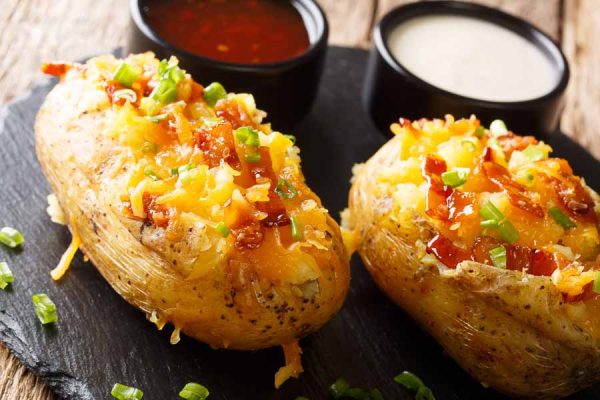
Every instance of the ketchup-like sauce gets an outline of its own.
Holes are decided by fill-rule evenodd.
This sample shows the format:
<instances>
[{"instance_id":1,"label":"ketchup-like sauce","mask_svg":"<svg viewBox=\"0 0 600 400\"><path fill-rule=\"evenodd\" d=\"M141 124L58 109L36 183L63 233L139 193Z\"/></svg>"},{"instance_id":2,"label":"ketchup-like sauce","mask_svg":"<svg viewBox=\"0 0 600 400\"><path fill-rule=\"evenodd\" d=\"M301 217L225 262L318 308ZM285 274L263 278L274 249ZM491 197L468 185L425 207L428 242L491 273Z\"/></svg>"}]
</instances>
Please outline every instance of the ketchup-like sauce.
<instances>
[{"instance_id":1,"label":"ketchup-like sauce","mask_svg":"<svg viewBox=\"0 0 600 400\"><path fill-rule=\"evenodd\" d=\"M301 15L288 0L153 0L144 10L150 25L162 38L192 53L216 60L239 64L257 64L277 62L289 59L302 54L309 46L309 37Z\"/></svg>"}]
</instances>

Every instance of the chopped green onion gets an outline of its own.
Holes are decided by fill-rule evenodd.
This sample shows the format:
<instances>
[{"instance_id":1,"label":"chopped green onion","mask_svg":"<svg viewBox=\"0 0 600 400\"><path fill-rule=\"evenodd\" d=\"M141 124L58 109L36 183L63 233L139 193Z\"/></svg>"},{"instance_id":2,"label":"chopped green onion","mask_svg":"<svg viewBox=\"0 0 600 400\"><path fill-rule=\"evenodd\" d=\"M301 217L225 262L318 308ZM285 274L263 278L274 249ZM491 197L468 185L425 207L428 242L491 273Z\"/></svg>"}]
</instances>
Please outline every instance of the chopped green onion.
<instances>
[{"instance_id":1,"label":"chopped green onion","mask_svg":"<svg viewBox=\"0 0 600 400\"><path fill-rule=\"evenodd\" d=\"M292 236L294 240L298 241L303 239L303 233L300 226L296 216L292 216L291 219L291 226Z\"/></svg>"},{"instance_id":2,"label":"chopped green onion","mask_svg":"<svg viewBox=\"0 0 600 400\"><path fill-rule=\"evenodd\" d=\"M156 181L160 179L152 169L146 169L144 172L146 176L150 178L154 181Z\"/></svg>"},{"instance_id":3,"label":"chopped green onion","mask_svg":"<svg viewBox=\"0 0 600 400\"><path fill-rule=\"evenodd\" d=\"M497 153L500 158L505 159L506 159L506 156L503 148L498 142L496 138L495 137L490 139L489 139L486 146L492 149Z\"/></svg>"},{"instance_id":4,"label":"chopped green onion","mask_svg":"<svg viewBox=\"0 0 600 400\"><path fill-rule=\"evenodd\" d=\"M283 136L290 140L294 146L296 143L296 137L294 135L284 134Z\"/></svg>"},{"instance_id":5,"label":"chopped green onion","mask_svg":"<svg viewBox=\"0 0 600 400\"><path fill-rule=\"evenodd\" d=\"M116 383L113 387L111 391L111 395L115 398L119 400L138 400L142 399L143 395L142 391L136 388Z\"/></svg>"},{"instance_id":6,"label":"chopped green onion","mask_svg":"<svg viewBox=\"0 0 600 400\"><path fill-rule=\"evenodd\" d=\"M476 151L476 147L474 143L472 141L468 140L462 140L461 143L464 147L466 147L468 151L472 153Z\"/></svg>"},{"instance_id":7,"label":"chopped green onion","mask_svg":"<svg viewBox=\"0 0 600 400\"><path fill-rule=\"evenodd\" d=\"M503 239L509 243L513 243L519 240L520 236L510 221L508 221L502 213L491 201L487 201L479 210L479 214L483 219L480 225L484 228L494 227L498 231Z\"/></svg>"},{"instance_id":8,"label":"chopped green onion","mask_svg":"<svg viewBox=\"0 0 600 400\"><path fill-rule=\"evenodd\" d=\"M155 143L146 141L143 145L142 144L141 151L144 153L156 153L157 149L157 145Z\"/></svg>"},{"instance_id":9,"label":"chopped green onion","mask_svg":"<svg viewBox=\"0 0 600 400\"><path fill-rule=\"evenodd\" d=\"M167 112L162 114L156 115L147 115L145 118L151 122L158 123L161 121L165 120L168 116Z\"/></svg>"},{"instance_id":10,"label":"chopped green onion","mask_svg":"<svg viewBox=\"0 0 600 400\"><path fill-rule=\"evenodd\" d=\"M468 168L456 168L456 169L442 173L441 176L443 184L454 188L462 185L466 183L468 175L470 171Z\"/></svg>"},{"instance_id":11,"label":"chopped green onion","mask_svg":"<svg viewBox=\"0 0 600 400\"><path fill-rule=\"evenodd\" d=\"M394 381L399 384L400 384L408 389L413 390L417 390L424 385L421 379L414 374L408 371L405 371L395 377L394 376Z\"/></svg>"},{"instance_id":12,"label":"chopped green onion","mask_svg":"<svg viewBox=\"0 0 600 400\"><path fill-rule=\"evenodd\" d=\"M246 153L244 156L245 161L249 163L257 163L261 161L261 154L259 153Z\"/></svg>"},{"instance_id":13,"label":"chopped green onion","mask_svg":"<svg viewBox=\"0 0 600 400\"><path fill-rule=\"evenodd\" d=\"M415 399L420 400L435 400L435 397L432 392L422 381L422 380L412 373L407 371L405 371L394 378L394 381L399 384L410 390L416 391Z\"/></svg>"},{"instance_id":14,"label":"chopped green onion","mask_svg":"<svg viewBox=\"0 0 600 400\"><path fill-rule=\"evenodd\" d=\"M246 127L241 127L235 130L235 135L237 140L247 146L256 147L260 147L260 141L259 136L257 131L250 127L244 126Z\"/></svg>"},{"instance_id":15,"label":"chopped green onion","mask_svg":"<svg viewBox=\"0 0 600 400\"><path fill-rule=\"evenodd\" d=\"M506 135L508 131L507 127L504 121L497 119L490 124L490 131L494 137Z\"/></svg>"},{"instance_id":16,"label":"chopped green onion","mask_svg":"<svg viewBox=\"0 0 600 400\"><path fill-rule=\"evenodd\" d=\"M135 103L137 100L137 96L136 92L131 89L120 89L122 90L118 90L113 93L113 98L119 100L119 99L123 99L131 103Z\"/></svg>"},{"instance_id":17,"label":"chopped green onion","mask_svg":"<svg viewBox=\"0 0 600 400\"><path fill-rule=\"evenodd\" d=\"M275 189L274 190L277 195L281 198L287 199L291 199L295 197L297 195L297 191L291 183L285 179L280 179L277 184Z\"/></svg>"},{"instance_id":18,"label":"chopped green onion","mask_svg":"<svg viewBox=\"0 0 600 400\"><path fill-rule=\"evenodd\" d=\"M556 207L551 207L548 211L549 215L559 224L564 228L567 229L574 228L576 225L572 220L557 207L555 206Z\"/></svg>"},{"instance_id":19,"label":"chopped green onion","mask_svg":"<svg viewBox=\"0 0 600 400\"><path fill-rule=\"evenodd\" d=\"M173 168L170 170L171 176L177 176L182 173L190 170L196 168L196 164L195 164L191 162L183 166Z\"/></svg>"},{"instance_id":20,"label":"chopped green onion","mask_svg":"<svg viewBox=\"0 0 600 400\"><path fill-rule=\"evenodd\" d=\"M485 128L481 126L480 126L476 128L474 134L477 138L481 139L485 134Z\"/></svg>"},{"instance_id":21,"label":"chopped green onion","mask_svg":"<svg viewBox=\"0 0 600 400\"><path fill-rule=\"evenodd\" d=\"M124 62L120 62L116 70L113 75L112 80L118 82L127 87L130 87L135 81L141 72L139 69L135 68Z\"/></svg>"},{"instance_id":22,"label":"chopped green onion","mask_svg":"<svg viewBox=\"0 0 600 400\"><path fill-rule=\"evenodd\" d=\"M44 324L54 323L58 321L57 308L53 301L45 294L41 293L42 294L36 294L32 296L32 300L34 305L36 314L41 323Z\"/></svg>"},{"instance_id":23,"label":"chopped green onion","mask_svg":"<svg viewBox=\"0 0 600 400\"><path fill-rule=\"evenodd\" d=\"M15 248L24 242L24 238L22 234L17 230L13 228L9 227L3 227L0 231L0 243L1 243L11 248Z\"/></svg>"},{"instance_id":24,"label":"chopped green onion","mask_svg":"<svg viewBox=\"0 0 600 400\"><path fill-rule=\"evenodd\" d=\"M209 392L207 388L197 383L191 382L186 384L179 394L179 397L188 400L204 400L208 398Z\"/></svg>"},{"instance_id":25,"label":"chopped green onion","mask_svg":"<svg viewBox=\"0 0 600 400\"><path fill-rule=\"evenodd\" d=\"M176 84L177 84L185 79L185 72L176 66L170 69L168 73L168 78L174 82Z\"/></svg>"},{"instance_id":26,"label":"chopped green onion","mask_svg":"<svg viewBox=\"0 0 600 400\"><path fill-rule=\"evenodd\" d=\"M383 400L383 397L381 393L378 389L368 389L352 388L345 379L340 378L333 383L330 387L330 391L331 395L334 399L343 399L343 398L359 400Z\"/></svg>"},{"instance_id":27,"label":"chopped green onion","mask_svg":"<svg viewBox=\"0 0 600 400\"><path fill-rule=\"evenodd\" d=\"M227 96L227 92L223 86L218 82L214 82L204 88L204 98L206 102L210 107L214 107L219 100L224 98Z\"/></svg>"},{"instance_id":28,"label":"chopped green onion","mask_svg":"<svg viewBox=\"0 0 600 400\"><path fill-rule=\"evenodd\" d=\"M229 236L230 232L230 230L227 225L223 222L222 221L218 223L215 228L218 233L225 238Z\"/></svg>"},{"instance_id":29,"label":"chopped green onion","mask_svg":"<svg viewBox=\"0 0 600 400\"><path fill-rule=\"evenodd\" d=\"M166 79L161 79L159 83L154 89L150 95L151 98L158 101L163 104L167 104L175 102L177 99L177 89L176 85L172 80Z\"/></svg>"},{"instance_id":30,"label":"chopped green onion","mask_svg":"<svg viewBox=\"0 0 600 400\"><path fill-rule=\"evenodd\" d=\"M489 251L489 255L491 259L494 266L498 268L505 269L506 269L507 261L507 255L505 247L501 246L499 246Z\"/></svg>"},{"instance_id":31,"label":"chopped green onion","mask_svg":"<svg viewBox=\"0 0 600 400\"><path fill-rule=\"evenodd\" d=\"M539 146L535 145L530 145L521 152L528 157L532 162L538 161L544 159L545 155L543 151L541 150Z\"/></svg>"},{"instance_id":32,"label":"chopped green onion","mask_svg":"<svg viewBox=\"0 0 600 400\"><path fill-rule=\"evenodd\" d=\"M160 111L162 107L161 103L149 97L143 97L140 102L140 106L139 107L146 115L147 116L151 116L155 115Z\"/></svg>"},{"instance_id":33,"label":"chopped green onion","mask_svg":"<svg viewBox=\"0 0 600 400\"><path fill-rule=\"evenodd\" d=\"M13 282L14 280L14 276L7 263L5 262L0 262L0 289L5 289L8 285L8 284Z\"/></svg>"},{"instance_id":34,"label":"chopped green onion","mask_svg":"<svg viewBox=\"0 0 600 400\"><path fill-rule=\"evenodd\" d=\"M594 292L600 294L600 272L596 272L595 278L593 282L592 289Z\"/></svg>"}]
</instances>

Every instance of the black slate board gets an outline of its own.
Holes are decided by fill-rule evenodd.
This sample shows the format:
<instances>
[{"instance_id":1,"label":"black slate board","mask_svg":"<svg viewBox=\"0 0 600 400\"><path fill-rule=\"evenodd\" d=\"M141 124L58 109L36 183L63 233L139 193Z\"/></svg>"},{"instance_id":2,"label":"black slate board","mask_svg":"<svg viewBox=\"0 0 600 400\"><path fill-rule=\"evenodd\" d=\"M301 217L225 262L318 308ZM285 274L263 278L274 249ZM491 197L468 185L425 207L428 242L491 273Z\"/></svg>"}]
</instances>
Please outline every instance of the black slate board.
<instances>
[{"instance_id":1,"label":"black slate board","mask_svg":"<svg viewBox=\"0 0 600 400\"><path fill-rule=\"evenodd\" d=\"M169 331L158 332L140 312L123 301L90 265L78 255L68 275L58 284L51 281L48 271L56 265L70 238L65 228L50 223L45 211L48 187L35 157L32 125L38 108L54 82L48 80L0 111L0 225L17 226L27 238L22 250L0 249L0 260L8 261L17 279L9 290L0 292L0 339L35 373L45 378L58 394L67 399L107 399L112 385L119 382L144 389L146 399L176 399L178 390L189 380L206 384L211 390L211 399L232 400L250 399L271 400L291 400L300 394L315 400L327 398L327 388L337 377L344 377L355 386L380 388L386 399L413 399L412 394L392 382L392 376L406 369L414 372L430 385L438 399L503 399L502 395L481 386L464 372L400 310L382 295L371 280L357 257L353 259L351 288L344 309L318 332L302 341L305 372L300 379L288 381L280 390L273 389L273 374L284 362L280 348L254 352L218 351L184 336L178 346L169 345ZM332 47L329 52L320 94L310 115L293 131L302 149L304 170L308 181L335 217L345 207L352 165L369 157L386 139L376 130L363 110L359 98L366 58L365 51ZM570 159L577 173L588 177L588 183L598 191L600 187L599 163L579 146L558 133L550 142L558 155ZM54 327L41 327L34 314L30 296L45 291L57 303L61 321ZM600 387L579 393L573 399L591 399L600 397Z\"/></svg>"}]
</instances>

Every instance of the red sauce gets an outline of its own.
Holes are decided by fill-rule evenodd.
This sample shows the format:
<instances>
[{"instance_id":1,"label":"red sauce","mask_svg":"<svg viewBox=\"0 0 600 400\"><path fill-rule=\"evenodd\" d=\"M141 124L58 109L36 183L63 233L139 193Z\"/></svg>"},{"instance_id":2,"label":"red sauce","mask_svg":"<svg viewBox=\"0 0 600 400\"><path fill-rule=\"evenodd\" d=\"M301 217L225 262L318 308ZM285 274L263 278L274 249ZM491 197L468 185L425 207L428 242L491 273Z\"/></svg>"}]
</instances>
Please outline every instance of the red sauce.
<instances>
[{"instance_id":1,"label":"red sauce","mask_svg":"<svg viewBox=\"0 0 600 400\"><path fill-rule=\"evenodd\" d=\"M309 38L302 17L289 1L275 0L153 0L144 10L153 29L164 39L192 53L213 59L238 64L256 64L276 62L286 60L302 54L309 46Z\"/></svg>"}]
</instances>

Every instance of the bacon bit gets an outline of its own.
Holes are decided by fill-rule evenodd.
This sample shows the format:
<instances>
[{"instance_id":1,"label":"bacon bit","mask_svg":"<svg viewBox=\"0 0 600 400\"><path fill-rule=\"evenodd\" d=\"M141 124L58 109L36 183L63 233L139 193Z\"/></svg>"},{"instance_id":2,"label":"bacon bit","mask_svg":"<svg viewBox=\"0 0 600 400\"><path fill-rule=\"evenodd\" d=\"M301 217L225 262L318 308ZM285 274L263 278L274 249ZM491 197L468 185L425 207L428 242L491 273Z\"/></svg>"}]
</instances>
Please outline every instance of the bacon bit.
<instances>
[{"instance_id":1,"label":"bacon bit","mask_svg":"<svg viewBox=\"0 0 600 400\"><path fill-rule=\"evenodd\" d=\"M246 219L241 225L231 229L233 235L235 239L234 243L236 248L239 250L244 250L255 249L259 247L264 239L264 228L258 220Z\"/></svg>"},{"instance_id":2,"label":"bacon bit","mask_svg":"<svg viewBox=\"0 0 600 400\"><path fill-rule=\"evenodd\" d=\"M492 263L489 253L491 250L503 244L500 240L490 237L485 236L481 236L476 238L471 250L473 260L477 262L491 265Z\"/></svg>"},{"instance_id":3,"label":"bacon bit","mask_svg":"<svg viewBox=\"0 0 600 400\"><path fill-rule=\"evenodd\" d=\"M43 63L41 67L41 71L45 74L55 76L63 76L70 69L72 65L69 63Z\"/></svg>"},{"instance_id":4,"label":"bacon bit","mask_svg":"<svg viewBox=\"0 0 600 400\"><path fill-rule=\"evenodd\" d=\"M454 245L452 241L440 234L436 234L427 244L426 252L435 255L437 259L450 268L455 268L460 262L473 259L472 258L471 252L460 248Z\"/></svg>"},{"instance_id":5,"label":"bacon bit","mask_svg":"<svg viewBox=\"0 0 600 400\"><path fill-rule=\"evenodd\" d=\"M218 102L215 106L215 111L217 116L222 118L231 123L234 129L245 126L249 126L256 127L256 125L250 116L246 112L242 105L238 103L235 99L225 99Z\"/></svg>"},{"instance_id":6,"label":"bacon bit","mask_svg":"<svg viewBox=\"0 0 600 400\"><path fill-rule=\"evenodd\" d=\"M432 154L427 154L422 167L422 173L427 182L426 209L426 213L432 217L447 221L449 217L449 210L446 202L448 198L452 193L452 189L444 185L441 178L441 174L446 171L447 167L445 161L441 158Z\"/></svg>"},{"instance_id":7,"label":"bacon bit","mask_svg":"<svg viewBox=\"0 0 600 400\"><path fill-rule=\"evenodd\" d=\"M448 197L446 201L449 212L448 221L452 224L468 218L472 216L476 216L478 207L476 199L477 197L476 193L470 192L452 191L452 194Z\"/></svg>"},{"instance_id":8,"label":"bacon bit","mask_svg":"<svg viewBox=\"0 0 600 400\"><path fill-rule=\"evenodd\" d=\"M545 214L541 206L533 202L523 194L526 193L525 187L513 180L508 170L499 164L489 161L483 161L483 170L490 181L497 185L499 189L503 190L507 195L511 203L515 206L539 218L543 218Z\"/></svg>"},{"instance_id":9,"label":"bacon bit","mask_svg":"<svg viewBox=\"0 0 600 400\"><path fill-rule=\"evenodd\" d=\"M535 145L539 142L532 136L520 136L516 135L512 132L510 132L506 135L504 135L497 138L498 143L502 146L507 158L509 158L513 151L522 151L530 145Z\"/></svg>"},{"instance_id":10,"label":"bacon bit","mask_svg":"<svg viewBox=\"0 0 600 400\"><path fill-rule=\"evenodd\" d=\"M146 215L146 222L151 224L157 227L164 227L168 226L170 218L170 214L168 209L161 205L156 203L156 199L159 195L144 192L142 196L143 204L144 211Z\"/></svg>"},{"instance_id":11,"label":"bacon bit","mask_svg":"<svg viewBox=\"0 0 600 400\"><path fill-rule=\"evenodd\" d=\"M195 142L198 148L204 153L204 157L209 167L213 168L219 165L223 160L236 170L240 170L240 161L235 148L232 125L228 122L222 122L206 129L202 129L196 132Z\"/></svg>"},{"instance_id":12,"label":"bacon bit","mask_svg":"<svg viewBox=\"0 0 600 400\"><path fill-rule=\"evenodd\" d=\"M560 164L560 179L546 176L546 180L552 185L560 201L566 210L576 219L596 224L598 223L598 219L594 209L594 202L589 193L582 185L580 178L574 176L571 168L565 160L558 160Z\"/></svg>"},{"instance_id":13,"label":"bacon bit","mask_svg":"<svg viewBox=\"0 0 600 400\"><path fill-rule=\"evenodd\" d=\"M549 253L545 251L538 249L533 249L531 256L531 263L528 270L529 273L534 275L541 276L550 276L558 266L553 256Z\"/></svg>"}]
</instances>

